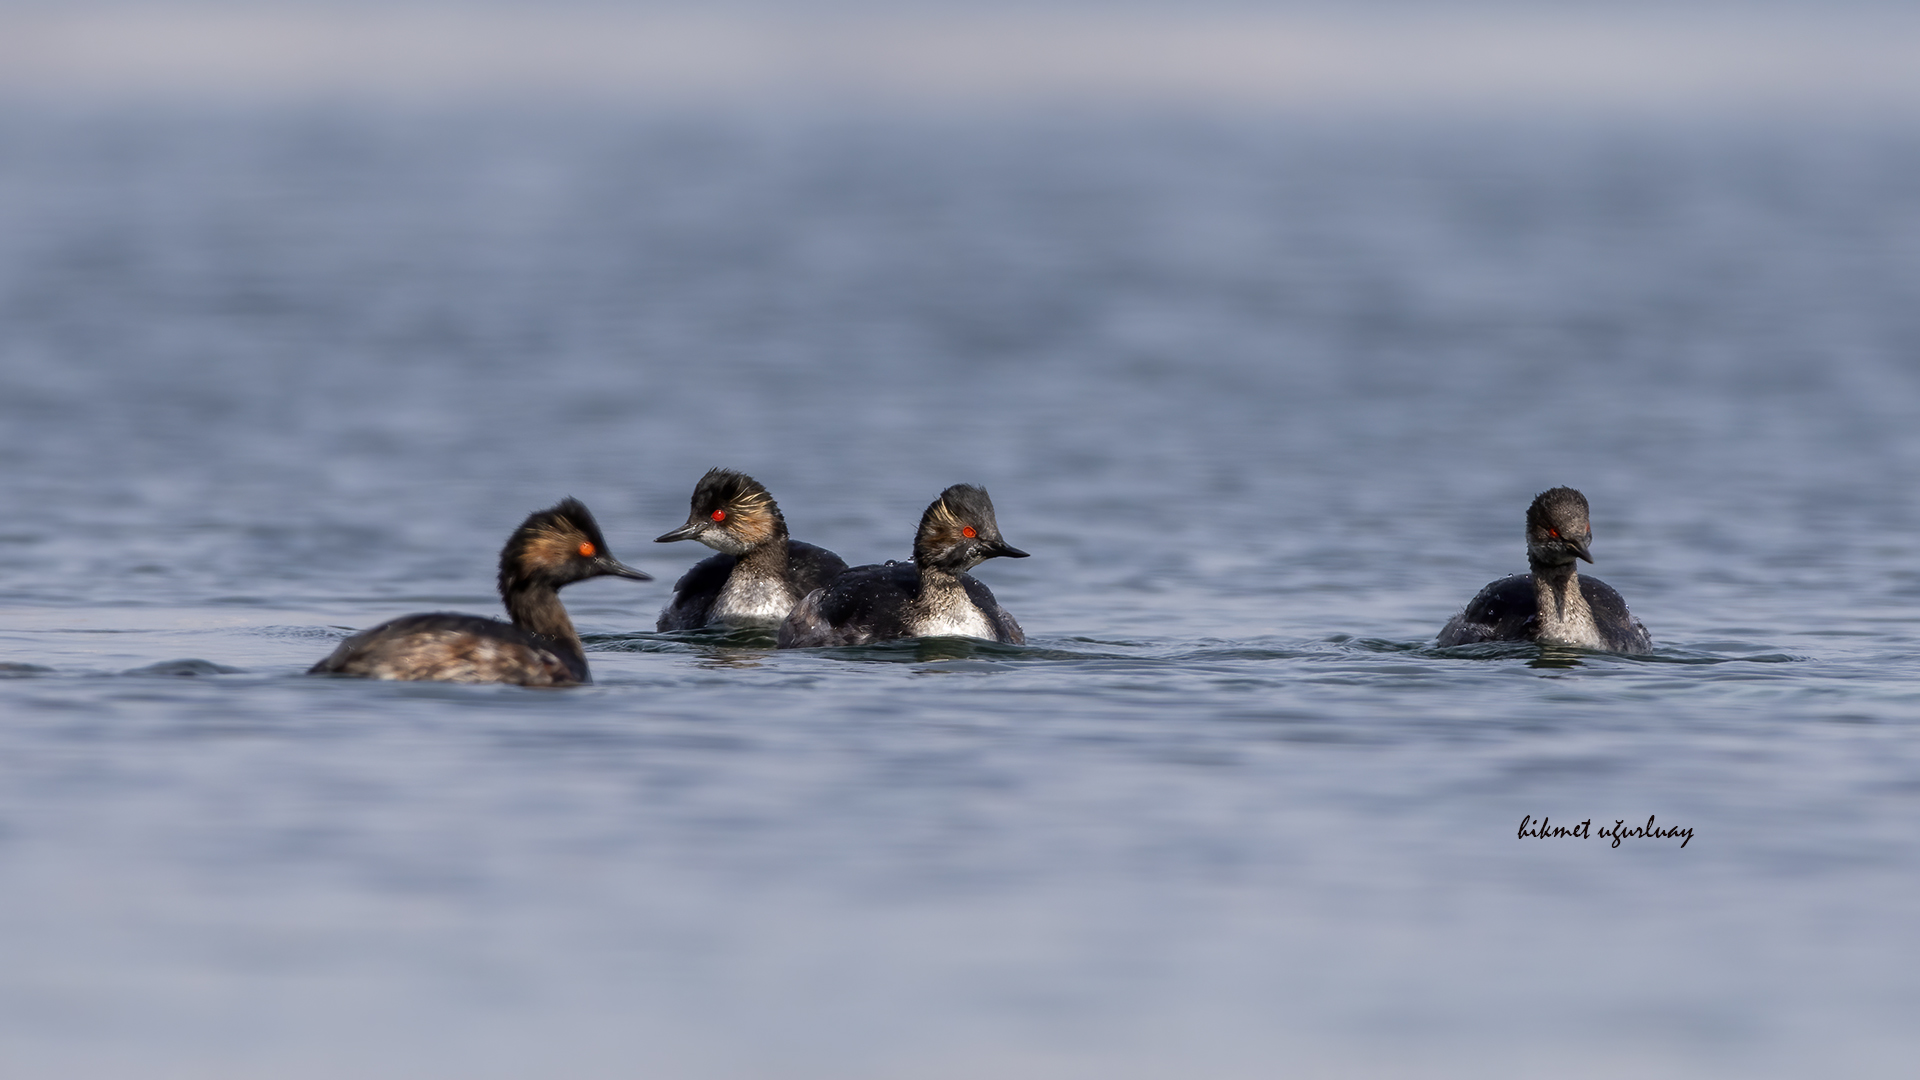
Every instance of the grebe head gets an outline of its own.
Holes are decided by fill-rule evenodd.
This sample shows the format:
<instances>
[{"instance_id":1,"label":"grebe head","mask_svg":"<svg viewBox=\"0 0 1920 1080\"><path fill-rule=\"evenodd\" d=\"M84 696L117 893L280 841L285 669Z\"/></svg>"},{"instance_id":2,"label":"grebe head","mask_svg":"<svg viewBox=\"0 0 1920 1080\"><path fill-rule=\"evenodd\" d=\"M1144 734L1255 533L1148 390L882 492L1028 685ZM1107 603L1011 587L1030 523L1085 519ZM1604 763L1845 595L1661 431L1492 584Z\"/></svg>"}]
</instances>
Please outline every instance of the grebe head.
<instances>
[{"instance_id":1,"label":"grebe head","mask_svg":"<svg viewBox=\"0 0 1920 1080\"><path fill-rule=\"evenodd\" d=\"M540 583L555 588L597 576L615 576L644 581L652 576L622 564L611 555L599 527L588 509L576 499L568 498L550 508L530 515L509 539L501 554L499 584L503 595L514 589Z\"/></svg>"},{"instance_id":2,"label":"grebe head","mask_svg":"<svg viewBox=\"0 0 1920 1080\"><path fill-rule=\"evenodd\" d=\"M1545 566L1571 565L1577 559L1593 562L1589 548L1592 534L1587 500L1579 491L1566 487L1556 487L1538 495L1528 509L1526 521L1527 550L1530 563Z\"/></svg>"},{"instance_id":3,"label":"grebe head","mask_svg":"<svg viewBox=\"0 0 1920 1080\"><path fill-rule=\"evenodd\" d=\"M655 539L661 543L692 539L721 552L739 556L785 535L784 517L766 488L744 473L715 467L702 478L692 495L690 516L684 525Z\"/></svg>"},{"instance_id":4,"label":"grebe head","mask_svg":"<svg viewBox=\"0 0 1920 1080\"><path fill-rule=\"evenodd\" d=\"M949 487L925 511L914 543L914 561L923 567L933 567L955 573L964 572L988 558L999 556L1023 558L1029 555L1005 542L998 529L993 506L987 492L980 487L962 484Z\"/></svg>"}]
</instances>

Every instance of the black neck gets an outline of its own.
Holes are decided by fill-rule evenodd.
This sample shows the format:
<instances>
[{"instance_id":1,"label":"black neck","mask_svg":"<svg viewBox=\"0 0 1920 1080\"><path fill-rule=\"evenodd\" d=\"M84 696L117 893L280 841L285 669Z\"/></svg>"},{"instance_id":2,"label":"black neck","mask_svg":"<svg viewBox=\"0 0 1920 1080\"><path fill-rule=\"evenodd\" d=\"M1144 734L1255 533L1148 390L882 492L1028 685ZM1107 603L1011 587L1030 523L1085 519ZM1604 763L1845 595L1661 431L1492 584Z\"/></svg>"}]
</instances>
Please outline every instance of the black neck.
<instances>
[{"instance_id":1,"label":"black neck","mask_svg":"<svg viewBox=\"0 0 1920 1080\"><path fill-rule=\"evenodd\" d=\"M783 521L776 518L772 538L752 548L739 557L738 565L750 566L756 574L784 579L787 575L789 564L789 535Z\"/></svg>"},{"instance_id":2,"label":"black neck","mask_svg":"<svg viewBox=\"0 0 1920 1080\"><path fill-rule=\"evenodd\" d=\"M584 666L584 648L554 586L542 582L515 583L502 596L513 624L523 630L551 642L557 653L572 664Z\"/></svg>"},{"instance_id":3,"label":"black neck","mask_svg":"<svg viewBox=\"0 0 1920 1080\"><path fill-rule=\"evenodd\" d=\"M1536 577L1544 577L1556 580L1563 580L1576 574L1577 562L1570 560L1563 562L1549 564L1534 558L1530 554L1528 562L1531 573Z\"/></svg>"},{"instance_id":4,"label":"black neck","mask_svg":"<svg viewBox=\"0 0 1920 1080\"><path fill-rule=\"evenodd\" d=\"M1577 588L1577 564L1572 562L1547 564L1529 558L1529 563L1535 586L1537 603L1543 611L1552 603L1556 620L1565 615L1569 588Z\"/></svg>"}]
</instances>

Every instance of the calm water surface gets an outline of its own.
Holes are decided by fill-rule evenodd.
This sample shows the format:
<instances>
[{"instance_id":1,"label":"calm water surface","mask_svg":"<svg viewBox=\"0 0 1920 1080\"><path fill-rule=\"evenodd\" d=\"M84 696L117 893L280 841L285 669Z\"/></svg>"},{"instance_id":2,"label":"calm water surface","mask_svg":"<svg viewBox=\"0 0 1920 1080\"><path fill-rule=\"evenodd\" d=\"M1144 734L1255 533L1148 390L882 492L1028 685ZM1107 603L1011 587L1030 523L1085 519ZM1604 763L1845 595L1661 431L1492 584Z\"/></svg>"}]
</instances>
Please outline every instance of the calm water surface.
<instances>
[{"instance_id":1,"label":"calm water surface","mask_svg":"<svg viewBox=\"0 0 1920 1080\"><path fill-rule=\"evenodd\" d=\"M13 1076L1111 1077L1333 1075L1908 1076L1920 1048L1920 614L1920 132L1902 127L1321 126L1251 120L809 120L332 113L14 114L0 117L0 1056ZM776 654L766 638L651 635L670 582L705 549L655 544L710 466L743 468L770 485L798 536L862 562L905 557L920 509L948 483L987 485L1009 541L1035 554L978 571L1029 631L1026 648L950 642ZM595 509L618 556L661 580L588 582L567 591L598 682L566 693L301 677L349 629L415 610L497 611L491 569L510 528L567 493ZM1437 628L1487 580L1524 568L1519 519L1534 492L1561 483L1592 500L1598 575L1621 590L1660 645L1650 657L1430 646ZM1524 816L1690 827L1690 840L1516 840Z\"/></svg>"}]
</instances>

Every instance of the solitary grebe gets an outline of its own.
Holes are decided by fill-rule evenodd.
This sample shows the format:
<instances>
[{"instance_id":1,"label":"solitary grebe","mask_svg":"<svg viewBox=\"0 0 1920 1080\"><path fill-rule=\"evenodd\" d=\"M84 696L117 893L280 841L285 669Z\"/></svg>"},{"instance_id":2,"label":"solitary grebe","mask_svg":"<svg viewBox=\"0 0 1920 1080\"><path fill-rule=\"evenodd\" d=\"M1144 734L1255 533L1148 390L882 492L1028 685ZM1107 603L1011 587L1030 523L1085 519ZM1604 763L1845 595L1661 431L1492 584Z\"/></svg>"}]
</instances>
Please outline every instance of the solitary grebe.
<instances>
[{"instance_id":1,"label":"solitary grebe","mask_svg":"<svg viewBox=\"0 0 1920 1080\"><path fill-rule=\"evenodd\" d=\"M781 625L777 644L782 648L851 645L908 637L959 636L982 638L1005 643L1024 643L1024 633L1014 618L1002 608L986 586L965 572L989 557L1025 558L1028 554L1007 544L1001 537L987 491L969 484L947 488L925 511L914 542L913 562L865 566L846 571L825 588L808 594Z\"/></svg>"},{"instance_id":2,"label":"solitary grebe","mask_svg":"<svg viewBox=\"0 0 1920 1080\"><path fill-rule=\"evenodd\" d=\"M1539 494L1527 510L1526 531L1530 574L1510 576L1487 585L1439 634L1438 645L1449 646L1488 641L1522 640L1626 653L1651 652L1651 636L1616 591L1599 580L1578 575L1576 558L1592 562L1588 501L1579 491L1561 486Z\"/></svg>"},{"instance_id":3,"label":"solitary grebe","mask_svg":"<svg viewBox=\"0 0 1920 1080\"><path fill-rule=\"evenodd\" d=\"M534 513L514 532L501 552L498 586L512 622L451 612L403 616L349 637L327 658L310 668L309 674L337 674L381 679L516 683L528 686L553 686L591 682L581 642L557 594L559 587L604 574L644 581L652 577L614 560L592 515L582 503L569 497L550 509Z\"/></svg>"},{"instance_id":4,"label":"solitary grebe","mask_svg":"<svg viewBox=\"0 0 1920 1080\"><path fill-rule=\"evenodd\" d=\"M825 585L847 569L845 562L830 550L790 539L783 515L765 487L742 473L715 467L702 478L692 495L690 516L686 524L657 538L662 544L692 538L722 553L697 563L676 582L674 595L658 617L658 632L696 629L715 624L731 626L778 626L802 597Z\"/></svg>"}]
</instances>

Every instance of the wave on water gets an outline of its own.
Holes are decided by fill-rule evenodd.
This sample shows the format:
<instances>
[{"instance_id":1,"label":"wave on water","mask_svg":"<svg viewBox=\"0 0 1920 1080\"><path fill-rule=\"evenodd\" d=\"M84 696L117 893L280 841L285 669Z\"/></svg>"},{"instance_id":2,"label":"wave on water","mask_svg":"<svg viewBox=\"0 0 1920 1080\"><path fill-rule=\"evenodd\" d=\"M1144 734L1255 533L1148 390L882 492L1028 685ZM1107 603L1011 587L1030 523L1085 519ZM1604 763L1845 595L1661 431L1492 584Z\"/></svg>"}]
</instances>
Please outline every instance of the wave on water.
<instances>
[{"instance_id":1,"label":"wave on water","mask_svg":"<svg viewBox=\"0 0 1920 1080\"><path fill-rule=\"evenodd\" d=\"M1509 660L1550 663L1595 660L1661 664L1708 665L1735 663L1803 663L1815 659L1763 645L1719 641L1690 647L1666 645L1649 654L1628 654L1519 641L1487 642L1441 648L1430 639L1412 641L1335 635L1315 642L1274 639L1202 639L1195 641L1110 640L1080 636L1037 639L1023 645L954 637L904 639L865 645L793 650L799 654L857 662L910 663L944 660L995 660L1009 662L1155 661L1172 664L1248 661L1347 659L1357 655L1392 655L1437 660ZM655 633L645 632L582 635L588 651L697 654L777 651L773 629L753 627Z\"/></svg>"},{"instance_id":2,"label":"wave on water","mask_svg":"<svg viewBox=\"0 0 1920 1080\"><path fill-rule=\"evenodd\" d=\"M187 658L160 662L121 672L126 676L197 677L248 673L244 669L231 667L196 658Z\"/></svg>"}]
</instances>

